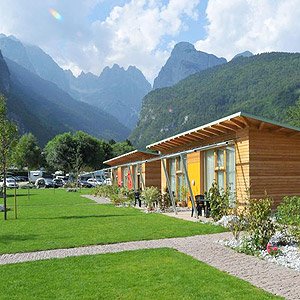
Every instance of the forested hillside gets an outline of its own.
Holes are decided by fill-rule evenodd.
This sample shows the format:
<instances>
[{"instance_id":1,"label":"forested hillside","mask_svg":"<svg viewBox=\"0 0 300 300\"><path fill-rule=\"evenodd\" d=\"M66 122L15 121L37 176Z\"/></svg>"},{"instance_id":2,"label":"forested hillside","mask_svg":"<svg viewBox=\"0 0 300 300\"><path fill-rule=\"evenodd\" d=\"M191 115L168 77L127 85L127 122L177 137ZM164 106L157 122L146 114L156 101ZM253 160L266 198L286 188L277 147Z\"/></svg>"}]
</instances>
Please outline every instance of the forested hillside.
<instances>
[{"instance_id":1,"label":"forested hillside","mask_svg":"<svg viewBox=\"0 0 300 300\"><path fill-rule=\"evenodd\" d=\"M139 122L137 127L132 134L130 138L136 146L142 147L150 143L209 122L238 111L242 111L284 122L290 122L288 111L292 111L300 97L300 54L278 53L265 53L249 57L239 57L226 64L215 67L190 76L172 87L159 89L150 92L143 100L143 104Z\"/></svg>"}]
</instances>

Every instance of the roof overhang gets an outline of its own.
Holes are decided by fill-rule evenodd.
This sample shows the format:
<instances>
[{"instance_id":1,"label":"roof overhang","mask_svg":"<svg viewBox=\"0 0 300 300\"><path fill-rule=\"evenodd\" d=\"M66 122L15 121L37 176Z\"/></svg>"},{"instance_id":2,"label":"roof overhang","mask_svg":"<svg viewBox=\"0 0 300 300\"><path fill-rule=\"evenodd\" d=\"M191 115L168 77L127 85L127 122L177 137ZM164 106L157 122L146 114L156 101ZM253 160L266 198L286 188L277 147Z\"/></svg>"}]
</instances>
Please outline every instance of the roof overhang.
<instances>
[{"instance_id":1,"label":"roof overhang","mask_svg":"<svg viewBox=\"0 0 300 300\"><path fill-rule=\"evenodd\" d=\"M236 133L236 132L246 128L255 128L258 130L266 129L288 133L300 133L300 128L282 124L277 122L262 118L254 116L253 115L241 112L239 112L201 126L179 134L173 136L154 143L147 146L146 148L153 150L164 152L169 151L175 148L180 147L194 143L199 141L204 143L210 139L216 137L224 136L229 134Z\"/></svg>"},{"instance_id":2,"label":"roof overhang","mask_svg":"<svg viewBox=\"0 0 300 300\"><path fill-rule=\"evenodd\" d=\"M133 151L132 151L106 161L104 161L104 164L114 167L115 166L123 165L129 163L135 162L136 161L140 161L156 157L159 155L157 154L145 151L135 150Z\"/></svg>"}]
</instances>

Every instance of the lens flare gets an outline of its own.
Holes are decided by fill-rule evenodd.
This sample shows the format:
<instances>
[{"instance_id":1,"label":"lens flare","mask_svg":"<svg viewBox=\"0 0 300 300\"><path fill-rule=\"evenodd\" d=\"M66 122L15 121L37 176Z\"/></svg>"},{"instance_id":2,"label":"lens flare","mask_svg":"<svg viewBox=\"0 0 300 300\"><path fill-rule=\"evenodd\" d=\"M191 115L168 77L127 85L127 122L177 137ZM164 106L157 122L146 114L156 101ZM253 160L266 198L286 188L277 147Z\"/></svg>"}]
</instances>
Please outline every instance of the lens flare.
<instances>
[{"instance_id":1,"label":"lens flare","mask_svg":"<svg viewBox=\"0 0 300 300\"><path fill-rule=\"evenodd\" d=\"M60 13L54 9L52 8L50 8L49 11L50 14L56 19L60 21L62 20L62 17Z\"/></svg>"}]
</instances>

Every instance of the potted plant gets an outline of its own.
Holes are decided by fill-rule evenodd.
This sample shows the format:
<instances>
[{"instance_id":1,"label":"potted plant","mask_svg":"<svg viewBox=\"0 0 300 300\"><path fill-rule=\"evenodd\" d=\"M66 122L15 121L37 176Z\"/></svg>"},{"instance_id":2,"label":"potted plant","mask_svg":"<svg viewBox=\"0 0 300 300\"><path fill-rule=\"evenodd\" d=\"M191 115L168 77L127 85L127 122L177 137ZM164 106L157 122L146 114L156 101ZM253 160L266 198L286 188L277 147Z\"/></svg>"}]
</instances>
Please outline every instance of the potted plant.
<instances>
[{"instance_id":1,"label":"potted plant","mask_svg":"<svg viewBox=\"0 0 300 300\"><path fill-rule=\"evenodd\" d=\"M161 196L159 191L158 188L151 186L153 187L148 187L141 193L141 197L145 202L147 206L147 210L150 211L154 209L154 204L158 202Z\"/></svg>"}]
</instances>

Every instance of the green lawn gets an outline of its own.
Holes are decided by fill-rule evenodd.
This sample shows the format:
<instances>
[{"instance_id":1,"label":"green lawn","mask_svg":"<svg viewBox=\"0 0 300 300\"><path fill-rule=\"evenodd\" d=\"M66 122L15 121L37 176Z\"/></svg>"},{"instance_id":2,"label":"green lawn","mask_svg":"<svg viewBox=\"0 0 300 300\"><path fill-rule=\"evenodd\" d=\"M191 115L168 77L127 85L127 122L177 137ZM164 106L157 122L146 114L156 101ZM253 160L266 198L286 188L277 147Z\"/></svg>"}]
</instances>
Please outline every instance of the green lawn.
<instances>
[{"instance_id":1,"label":"green lawn","mask_svg":"<svg viewBox=\"0 0 300 300\"><path fill-rule=\"evenodd\" d=\"M86 245L103 244L137 240L143 240L185 236L222 232L223 228L215 226L185 221L157 214L146 214L134 208L117 208L112 205L99 205L87 199L80 197L80 193L68 193L64 190L50 190L32 190L28 200L26 190L18 190L18 219L14 221L14 211L8 213L9 221L3 221L3 213L0 214L0 253L11 253L79 246ZM14 197L9 197L9 206L12 207ZM89 191L81 191L86 194Z\"/></svg>"},{"instance_id":2,"label":"green lawn","mask_svg":"<svg viewBox=\"0 0 300 300\"><path fill-rule=\"evenodd\" d=\"M172 249L156 249L154 250L143 250L101 255L76 257L49 260L2 266L0 268L0 283L1 299L173 299L237 299L241 300L280 299L259 289L244 281L231 276Z\"/></svg>"}]
</instances>

